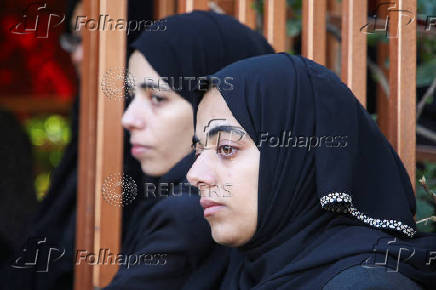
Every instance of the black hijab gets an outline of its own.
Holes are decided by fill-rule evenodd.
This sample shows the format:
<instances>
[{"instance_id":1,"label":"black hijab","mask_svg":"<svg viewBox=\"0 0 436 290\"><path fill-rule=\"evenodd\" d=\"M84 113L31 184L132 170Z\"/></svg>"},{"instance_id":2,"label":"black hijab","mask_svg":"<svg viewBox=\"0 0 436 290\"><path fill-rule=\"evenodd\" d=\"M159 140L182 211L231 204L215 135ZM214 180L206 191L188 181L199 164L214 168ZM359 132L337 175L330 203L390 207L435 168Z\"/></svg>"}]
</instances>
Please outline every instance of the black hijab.
<instances>
[{"instance_id":1,"label":"black hijab","mask_svg":"<svg viewBox=\"0 0 436 290\"><path fill-rule=\"evenodd\" d=\"M274 52L263 36L237 21L232 16L205 11L193 11L192 13L172 15L158 22L147 31L143 32L137 40L131 46L140 51L161 77L168 77L168 81L171 87L184 98L192 103L192 91L195 87L195 81L188 78L197 78L212 74L225 66L242 59L262 54Z\"/></svg>"},{"instance_id":2,"label":"black hijab","mask_svg":"<svg viewBox=\"0 0 436 290\"><path fill-rule=\"evenodd\" d=\"M295 289L301 287L308 289L318 289L340 271L357 264L372 265L381 261L390 253L385 266L394 269L398 266L399 272L428 287L436 283L435 263L427 265L430 249L436 250L436 235L417 233L414 220L415 208L415 199L411 184L402 162L366 111L348 88L331 71L305 58L286 54L278 54L256 57L235 63L210 76L221 79L232 76L233 89L217 86L232 113L260 149L257 229L251 240L240 248L235 255L243 256L242 261L232 261L222 289ZM200 91L194 101L194 117L203 92ZM401 255L400 247L407 248L409 255ZM317 146L314 138L324 137ZM289 131L294 139L288 143ZM307 143L313 135L312 146Z\"/></svg>"}]
</instances>

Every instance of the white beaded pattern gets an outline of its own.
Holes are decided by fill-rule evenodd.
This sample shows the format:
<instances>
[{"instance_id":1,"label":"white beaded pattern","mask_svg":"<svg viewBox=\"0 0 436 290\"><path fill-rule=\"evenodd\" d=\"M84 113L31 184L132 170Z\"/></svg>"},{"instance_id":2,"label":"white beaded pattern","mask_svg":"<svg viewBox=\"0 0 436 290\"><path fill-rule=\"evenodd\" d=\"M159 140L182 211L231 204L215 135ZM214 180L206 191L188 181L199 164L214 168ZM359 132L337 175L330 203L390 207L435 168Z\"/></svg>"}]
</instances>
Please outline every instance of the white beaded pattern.
<instances>
[{"instance_id":1,"label":"white beaded pattern","mask_svg":"<svg viewBox=\"0 0 436 290\"><path fill-rule=\"evenodd\" d=\"M353 206L352 201L352 197L348 194L341 192L335 192L323 196L320 200L322 208L333 212L342 213L350 213L351 215L369 225L379 228L391 229L400 231L410 237L412 237L417 233L414 229L409 226L404 224L400 221L388 219L382 219L372 218L362 213Z\"/></svg>"}]
</instances>

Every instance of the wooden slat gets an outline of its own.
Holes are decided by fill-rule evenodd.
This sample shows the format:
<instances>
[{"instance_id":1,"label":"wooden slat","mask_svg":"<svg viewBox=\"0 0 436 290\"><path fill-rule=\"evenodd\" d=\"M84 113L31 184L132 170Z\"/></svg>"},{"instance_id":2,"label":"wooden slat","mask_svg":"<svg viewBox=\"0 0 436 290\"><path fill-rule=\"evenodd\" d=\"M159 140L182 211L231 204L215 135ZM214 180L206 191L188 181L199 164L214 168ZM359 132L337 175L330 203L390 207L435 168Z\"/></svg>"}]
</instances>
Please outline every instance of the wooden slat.
<instances>
[{"instance_id":1,"label":"wooden slat","mask_svg":"<svg viewBox=\"0 0 436 290\"><path fill-rule=\"evenodd\" d=\"M176 1L174 0L154 0L153 7L154 5L154 19L161 19L173 14L175 14L176 10Z\"/></svg>"},{"instance_id":2,"label":"wooden slat","mask_svg":"<svg viewBox=\"0 0 436 290\"><path fill-rule=\"evenodd\" d=\"M391 135L392 131L391 127L392 119L390 115L389 106L390 100L388 95L378 81L376 91L376 99L377 121L379 127L388 140L393 140ZM389 46L388 42L380 41L377 44L377 54L376 59L377 65L384 74L387 80L389 79L389 70L386 64L389 57ZM378 5L385 5L386 1L384 0L376 0L376 4L371 7L371 11L375 12L377 17L377 21L381 21L380 25L375 26L378 28L382 26L382 22L386 23L387 15L387 8L375 10ZM369 5L374 4L370 2Z\"/></svg>"},{"instance_id":3,"label":"wooden slat","mask_svg":"<svg viewBox=\"0 0 436 290\"><path fill-rule=\"evenodd\" d=\"M391 133L392 133L391 127L392 125L392 117L389 116L389 107L390 99L388 95L380 84L381 83L377 83L376 94L376 99L377 121L378 125L381 130L388 140L392 139ZM379 42L377 45L377 65L383 73L388 81L389 79L389 70L386 66L387 60L389 56L389 44L384 42Z\"/></svg>"},{"instance_id":4,"label":"wooden slat","mask_svg":"<svg viewBox=\"0 0 436 290\"><path fill-rule=\"evenodd\" d=\"M236 12L236 7L239 1L235 0L214 0L210 2L214 2L221 11L222 9L222 13L223 13L234 16L236 18L237 16L235 10Z\"/></svg>"},{"instance_id":5,"label":"wooden slat","mask_svg":"<svg viewBox=\"0 0 436 290\"><path fill-rule=\"evenodd\" d=\"M424 162L435 162L436 164L436 146L424 145L417 145L416 152L416 157L417 161Z\"/></svg>"},{"instance_id":6,"label":"wooden slat","mask_svg":"<svg viewBox=\"0 0 436 290\"><path fill-rule=\"evenodd\" d=\"M102 195L102 187L106 179L110 176L122 175L123 169L123 130L121 124L121 120L123 112L123 101L115 101L106 96L99 85L98 98L98 107L97 140L96 144L97 152L96 158L95 209L95 225L94 248L95 253L105 249L115 255L120 252L121 230L121 207L115 206L105 201ZM100 31L99 60L99 84L102 84L106 73L113 71L123 76L125 69L126 41L126 35L123 30L108 30ZM108 14L117 19L127 19L127 0L100 0L100 15ZM118 269L118 264L101 263L94 266L94 285L100 287L107 286L110 282ZM120 95L118 96L120 100L124 100L124 77L112 79L107 84L116 88ZM121 195L121 185L110 188L114 194Z\"/></svg>"},{"instance_id":7,"label":"wooden slat","mask_svg":"<svg viewBox=\"0 0 436 290\"><path fill-rule=\"evenodd\" d=\"M341 44L337 37L331 33L327 33L326 40L326 67L338 74L340 73ZM334 27L338 27L339 31L341 24L341 16L342 12L341 7L341 3L336 0L327 0L327 6L328 18Z\"/></svg>"},{"instance_id":8,"label":"wooden slat","mask_svg":"<svg viewBox=\"0 0 436 290\"><path fill-rule=\"evenodd\" d=\"M181 14L182 13L186 13L186 0L177 0L177 13Z\"/></svg>"},{"instance_id":9,"label":"wooden slat","mask_svg":"<svg viewBox=\"0 0 436 290\"><path fill-rule=\"evenodd\" d=\"M342 27L341 32L342 46L341 77L343 82L346 83L363 106L366 106L366 75L367 35L361 32L359 29L367 23L367 0L362 0L358 1L352 0L342 0Z\"/></svg>"},{"instance_id":10,"label":"wooden slat","mask_svg":"<svg viewBox=\"0 0 436 290\"><path fill-rule=\"evenodd\" d=\"M188 13L194 10L209 10L208 4L209 0L177 0L177 13Z\"/></svg>"},{"instance_id":11,"label":"wooden slat","mask_svg":"<svg viewBox=\"0 0 436 290\"><path fill-rule=\"evenodd\" d=\"M326 52L326 0L304 0L302 7L302 55L319 63L325 66Z\"/></svg>"},{"instance_id":12,"label":"wooden slat","mask_svg":"<svg viewBox=\"0 0 436 290\"><path fill-rule=\"evenodd\" d=\"M281 52L285 51L286 47L286 0L264 0L264 34L266 38L276 51L277 52Z\"/></svg>"},{"instance_id":13,"label":"wooden slat","mask_svg":"<svg viewBox=\"0 0 436 290\"><path fill-rule=\"evenodd\" d=\"M82 78L80 92L79 135L78 167L77 208L76 242L75 244L76 250L83 250L89 253L93 253L94 249L94 236L95 176L96 146L95 148L97 133L97 103L98 83L98 58L99 30L91 31L83 28L83 49ZM74 287L76 290L93 289L92 264L76 262L75 271ZM96 0L83 0L83 7L84 15L91 19L98 19L99 11L99 2Z\"/></svg>"},{"instance_id":14,"label":"wooden slat","mask_svg":"<svg viewBox=\"0 0 436 290\"><path fill-rule=\"evenodd\" d=\"M390 65L389 77L390 95L391 100L389 109L392 113L392 127L393 129L391 142L401 158L409 174L413 187L415 188L416 154L416 19L409 24L410 18L406 15L411 15L416 17L416 0L396 0L396 9L403 11L408 11L407 14L397 13L389 13L390 21L389 29Z\"/></svg>"},{"instance_id":15,"label":"wooden slat","mask_svg":"<svg viewBox=\"0 0 436 290\"><path fill-rule=\"evenodd\" d=\"M240 1L235 1L236 7L235 7L237 19L242 23L254 30L256 27L256 12L253 6L255 2L255 0L238 0Z\"/></svg>"}]
</instances>

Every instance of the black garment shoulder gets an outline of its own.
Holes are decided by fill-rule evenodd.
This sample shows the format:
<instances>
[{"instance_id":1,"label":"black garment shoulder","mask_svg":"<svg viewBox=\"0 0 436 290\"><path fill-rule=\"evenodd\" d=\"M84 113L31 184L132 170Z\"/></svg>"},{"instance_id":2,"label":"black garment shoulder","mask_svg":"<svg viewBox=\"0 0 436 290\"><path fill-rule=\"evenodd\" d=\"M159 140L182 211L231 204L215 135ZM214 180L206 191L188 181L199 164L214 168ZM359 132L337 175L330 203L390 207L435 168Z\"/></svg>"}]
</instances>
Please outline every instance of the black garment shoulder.
<instances>
[{"instance_id":1,"label":"black garment shoulder","mask_svg":"<svg viewBox=\"0 0 436 290\"><path fill-rule=\"evenodd\" d=\"M146 211L137 222L134 229L137 233L134 239L133 250L124 254L128 256L127 261L140 261L135 263L120 265L120 269L107 289L180 289L194 270L201 265L214 245L207 222L203 218L198 196L184 192L179 195L165 197Z\"/></svg>"},{"instance_id":2,"label":"black garment shoulder","mask_svg":"<svg viewBox=\"0 0 436 290\"><path fill-rule=\"evenodd\" d=\"M342 290L351 289L355 290L370 289L388 290L392 289L403 290L420 290L424 289L412 280L398 272L394 272L390 269L388 270L384 267L365 268L360 265L356 265L341 272L331 279L323 288L323 290Z\"/></svg>"}]
</instances>

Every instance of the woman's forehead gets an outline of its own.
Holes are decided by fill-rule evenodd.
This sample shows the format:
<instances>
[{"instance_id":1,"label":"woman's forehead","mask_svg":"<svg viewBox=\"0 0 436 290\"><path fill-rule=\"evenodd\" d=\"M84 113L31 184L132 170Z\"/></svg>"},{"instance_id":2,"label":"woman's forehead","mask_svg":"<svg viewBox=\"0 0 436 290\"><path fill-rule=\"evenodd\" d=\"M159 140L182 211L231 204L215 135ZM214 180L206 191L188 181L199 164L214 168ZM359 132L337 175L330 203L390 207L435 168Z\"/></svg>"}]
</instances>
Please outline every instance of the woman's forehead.
<instances>
[{"instance_id":1,"label":"woman's forehead","mask_svg":"<svg viewBox=\"0 0 436 290\"><path fill-rule=\"evenodd\" d=\"M212 88L206 92L204 96L200 102L198 106L198 121L197 123L204 126L209 123L213 121L217 125L227 124L229 125L240 126L238 121L234 117L232 113L221 94L216 88Z\"/></svg>"}]
</instances>

